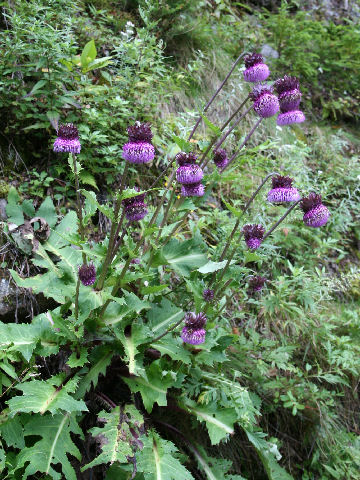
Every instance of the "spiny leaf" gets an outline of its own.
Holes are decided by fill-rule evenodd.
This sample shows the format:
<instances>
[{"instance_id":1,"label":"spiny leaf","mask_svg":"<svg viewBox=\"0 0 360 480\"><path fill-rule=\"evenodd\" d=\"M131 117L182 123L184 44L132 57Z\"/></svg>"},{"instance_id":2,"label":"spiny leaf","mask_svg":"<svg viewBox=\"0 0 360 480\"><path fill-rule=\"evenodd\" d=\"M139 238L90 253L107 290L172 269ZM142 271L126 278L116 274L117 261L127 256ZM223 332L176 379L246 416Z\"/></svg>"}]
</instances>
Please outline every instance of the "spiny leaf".
<instances>
[{"instance_id":1,"label":"spiny leaf","mask_svg":"<svg viewBox=\"0 0 360 480\"><path fill-rule=\"evenodd\" d=\"M133 457L133 450L131 446L134 438L129 428L135 428L144 422L139 412L132 406L126 406L123 410L118 406L109 413L105 411L99 412L98 419L105 425L101 428L95 427L89 430L93 437L101 439L101 454L83 468L82 471L97 465L117 462L126 463L128 462L127 456Z\"/></svg>"},{"instance_id":2,"label":"spiny leaf","mask_svg":"<svg viewBox=\"0 0 360 480\"><path fill-rule=\"evenodd\" d=\"M164 376L162 369L159 364L159 359L150 365L146 370L144 377L140 377L122 378L124 380L133 392L140 392L146 409L150 413L155 402L160 406L167 406L167 400L166 396L167 392L167 389L174 385L176 380L170 372L167 372Z\"/></svg>"},{"instance_id":3,"label":"spiny leaf","mask_svg":"<svg viewBox=\"0 0 360 480\"><path fill-rule=\"evenodd\" d=\"M136 454L138 472L144 472L145 480L194 480L191 474L180 462L176 457L177 453L177 449L172 442L163 440L160 436L153 431L150 431L147 437L142 437L141 439L144 444L144 448Z\"/></svg>"},{"instance_id":4,"label":"spiny leaf","mask_svg":"<svg viewBox=\"0 0 360 480\"><path fill-rule=\"evenodd\" d=\"M140 345L148 341L150 335L150 331L148 327L142 324L132 323L131 326L131 332L129 336L125 335L123 330L118 329L115 331L116 335L120 340L123 345L126 355L125 360L128 365L130 375L137 375L139 366L137 364L135 357L139 352L137 348Z\"/></svg>"},{"instance_id":5,"label":"spiny leaf","mask_svg":"<svg viewBox=\"0 0 360 480\"><path fill-rule=\"evenodd\" d=\"M41 472L49 475L55 480L60 480L65 477L68 480L76 480L76 474L68 458L68 453L81 461L81 454L71 438L70 433L82 436L82 432L77 423L74 416L67 413L64 415L46 415L42 417L37 416L32 418L25 426L25 435L28 436L38 435L43 438L31 447L23 448L17 458L16 470L21 468L27 464L22 478L25 480L31 475ZM51 465L59 465L60 463L63 475L53 469Z\"/></svg>"},{"instance_id":6,"label":"spiny leaf","mask_svg":"<svg viewBox=\"0 0 360 480\"><path fill-rule=\"evenodd\" d=\"M195 415L198 419L201 422L205 421L206 425L212 445L218 444L222 439L234 434L234 429L233 425L237 418L236 411L232 408L228 408L220 409L215 406L217 405L212 404L204 406L200 406L188 398L186 403L181 406L191 413Z\"/></svg>"},{"instance_id":7,"label":"spiny leaf","mask_svg":"<svg viewBox=\"0 0 360 480\"><path fill-rule=\"evenodd\" d=\"M15 388L23 392L23 396L16 396L12 398L7 402L12 416L19 412L31 412L43 414L47 411L53 413L59 413L59 411L72 412L86 411L88 410L83 400L75 400L70 394L76 390L78 379L76 378L70 380L66 383L62 385L63 376L59 376L53 377L46 381L34 380L29 381L22 384L18 384Z\"/></svg>"},{"instance_id":8,"label":"spiny leaf","mask_svg":"<svg viewBox=\"0 0 360 480\"><path fill-rule=\"evenodd\" d=\"M167 299L163 298L161 301L160 305L152 304L152 307L147 314L148 319L152 330L154 334L158 335L174 324L178 321L184 316L184 312Z\"/></svg>"},{"instance_id":9,"label":"spiny leaf","mask_svg":"<svg viewBox=\"0 0 360 480\"><path fill-rule=\"evenodd\" d=\"M83 398L86 392L90 389L93 384L94 389L98 382L98 378L100 374L105 375L107 368L111 362L112 357L113 353L112 349L107 345L101 345L94 348L90 356L89 360L92 366L88 372L81 379L78 386L77 390L75 394L75 398L79 399Z\"/></svg>"}]
</instances>

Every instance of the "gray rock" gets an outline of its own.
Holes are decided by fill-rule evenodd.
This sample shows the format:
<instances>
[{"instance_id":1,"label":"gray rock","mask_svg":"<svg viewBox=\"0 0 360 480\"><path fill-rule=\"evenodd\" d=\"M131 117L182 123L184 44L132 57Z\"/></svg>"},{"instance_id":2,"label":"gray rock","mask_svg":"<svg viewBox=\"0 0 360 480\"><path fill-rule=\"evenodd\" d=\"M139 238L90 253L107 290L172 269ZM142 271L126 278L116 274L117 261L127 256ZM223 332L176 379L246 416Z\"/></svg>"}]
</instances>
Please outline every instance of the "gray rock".
<instances>
[{"instance_id":1,"label":"gray rock","mask_svg":"<svg viewBox=\"0 0 360 480\"><path fill-rule=\"evenodd\" d=\"M279 55L278 51L277 51L269 45L268 44L264 44L260 52L262 56L266 58L275 58L275 59L279 57Z\"/></svg>"},{"instance_id":2,"label":"gray rock","mask_svg":"<svg viewBox=\"0 0 360 480\"><path fill-rule=\"evenodd\" d=\"M0 199L0 221L5 221L7 220L7 216L6 211L7 201L4 199Z\"/></svg>"}]
</instances>

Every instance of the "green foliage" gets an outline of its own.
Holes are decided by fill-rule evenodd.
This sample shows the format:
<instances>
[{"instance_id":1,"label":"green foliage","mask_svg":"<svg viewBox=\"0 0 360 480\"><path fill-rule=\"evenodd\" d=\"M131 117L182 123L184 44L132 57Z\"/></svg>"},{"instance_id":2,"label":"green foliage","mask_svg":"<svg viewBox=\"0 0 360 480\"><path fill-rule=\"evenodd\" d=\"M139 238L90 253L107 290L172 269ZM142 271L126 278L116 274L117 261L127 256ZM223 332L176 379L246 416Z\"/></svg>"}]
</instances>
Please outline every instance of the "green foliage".
<instances>
[{"instance_id":1,"label":"green foliage","mask_svg":"<svg viewBox=\"0 0 360 480\"><path fill-rule=\"evenodd\" d=\"M359 114L360 83L357 73L359 69L360 37L359 23L349 19L343 24L336 24L332 21L316 20L309 12L298 10L294 16L290 12L290 3L283 1L277 13L266 12L260 17L263 19L265 28L269 31L271 36L270 40L279 54L279 58L273 61L278 72L288 72L299 77L307 92L306 98L308 105L312 104L320 109L323 118L331 117L335 119L340 117L357 118ZM311 98L308 92L312 93Z\"/></svg>"}]
</instances>

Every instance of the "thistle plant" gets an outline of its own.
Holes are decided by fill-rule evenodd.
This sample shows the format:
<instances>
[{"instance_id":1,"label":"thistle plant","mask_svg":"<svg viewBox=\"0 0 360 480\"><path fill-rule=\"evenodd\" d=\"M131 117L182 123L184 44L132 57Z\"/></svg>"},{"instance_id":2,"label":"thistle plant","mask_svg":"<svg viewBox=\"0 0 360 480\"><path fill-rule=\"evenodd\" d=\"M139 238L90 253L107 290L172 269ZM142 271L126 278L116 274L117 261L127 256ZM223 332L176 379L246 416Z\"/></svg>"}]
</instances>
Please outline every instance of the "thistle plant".
<instances>
[{"instance_id":1,"label":"thistle plant","mask_svg":"<svg viewBox=\"0 0 360 480\"><path fill-rule=\"evenodd\" d=\"M17 361L29 362L29 375L15 387L23 393L17 396L13 388L6 397L9 417L4 424L27 434L34 417L39 423L38 437L20 453L18 462L11 467L25 478L40 472L60 479L59 469L71 480L76 477L66 454L77 458L82 471L100 467L128 474L127 478L194 479L192 473L182 464L175 445L160 435L156 425L167 426L185 437L192 425L205 424L212 446L235 435L235 424L246 433L267 470L270 462L285 476L285 472L276 462L276 445L264 439L258 424L256 403L245 389L239 397L234 396L241 373L235 369L225 389L220 378L211 399L202 402L200 393L214 388L210 369L215 363L219 373L226 373L229 366L228 348L236 338L225 314L232 312L233 280L231 273L232 263L243 264L240 294L247 299L245 284L250 275L242 257L245 242L252 255L263 248L272 233L299 204L303 210L305 226L320 227L328 221L329 212L318 193L302 198L290 177L270 172L256 189L240 212L228 238L221 238L217 249L210 249L195 221L187 222L188 217L199 211L214 183L227 168L235 168L235 161L259 124L280 111L277 122L283 125L304 120L298 107L301 96L298 81L286 76L273 86L262 84L271 72L258 53L245 56L244 80L256 84L241 105L251 99L252 105L243 112L238 108L221 127L216 127L205 115L242 57L238 58L228 75L205 107L187 139L177 139L181 152L171 159L165 170L158 172L149 189L124 188L142 181L143 164L150 164L156 156L150 124L137 119L127 130L129 139L122 147L123 172L120 186L109 205L100 205L94 192L80 188L78 155L81 148L76 126L61 126L53 147L56 152L69 153L71 167L75 178L76 214L70 210L59 224L54 223L51 237L43 244L36 262L46 271L31 278L22 278L13 271L13 277L19 285L44 294L57 302L56 308L38 316L31 324L0 330L7 343L5 352ZM270 229L252 221L250 208L271 178L272 188L267 195L269 204L291 204ZM221 147L245 115L251 115L256 114L255 124L233 153ZM45 358L54 355L64 356L66 367L49 378L40 380L36 358ZM99 211L111 221L110 233L96 245L91 240L89 222ZM201 153L195 150L193 140L202 118L214 135ZM80 452L71 438L84 432L98 440L98 448L88 454ZM205 472L211 471L205 451L187 440L190 453ZM259 295L267 279L255 272L248 281L248 292ZM33 465L32 456L35 451L43 451L46 458ZM227 464L219 475L226 479L230 468ZM178 414L181 421L175 428L171 423ZM158 182L166 174L166 184L162 189ZM17 342L19 336L27 339L25 343ZM107 410L99 411L96 401Z\"/></svg>"}]
</instances>

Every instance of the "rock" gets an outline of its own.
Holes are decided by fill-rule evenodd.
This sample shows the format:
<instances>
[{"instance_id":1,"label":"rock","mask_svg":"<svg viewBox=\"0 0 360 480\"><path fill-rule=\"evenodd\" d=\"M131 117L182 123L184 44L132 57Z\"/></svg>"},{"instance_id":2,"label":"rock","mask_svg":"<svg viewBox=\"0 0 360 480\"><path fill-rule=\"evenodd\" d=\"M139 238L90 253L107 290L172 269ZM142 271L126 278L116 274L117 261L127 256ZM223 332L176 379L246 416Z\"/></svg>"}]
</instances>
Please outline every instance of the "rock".
<instances>
[{"instance_id":1,"label":"rock","mask_svg":"<svg viewBox=\"0 0 360 480\"><path fill-rule=\"evenodd\" d=\"M275 59L279 57L279 53L273 48L270 45L266 44L262 47L260 54L266 59L267 58L275 58Z\"/></svg>"},{"instance_id":2,"label":"rock","mask_svg":"<svg viewBox=\"0 0 360 480\"><path fill-rule=\"evenodd\" d=\"M6 199L0 199L0 221L6 221L7 219L6 209L7 203Z\"/></svg>"}]
</instances>

